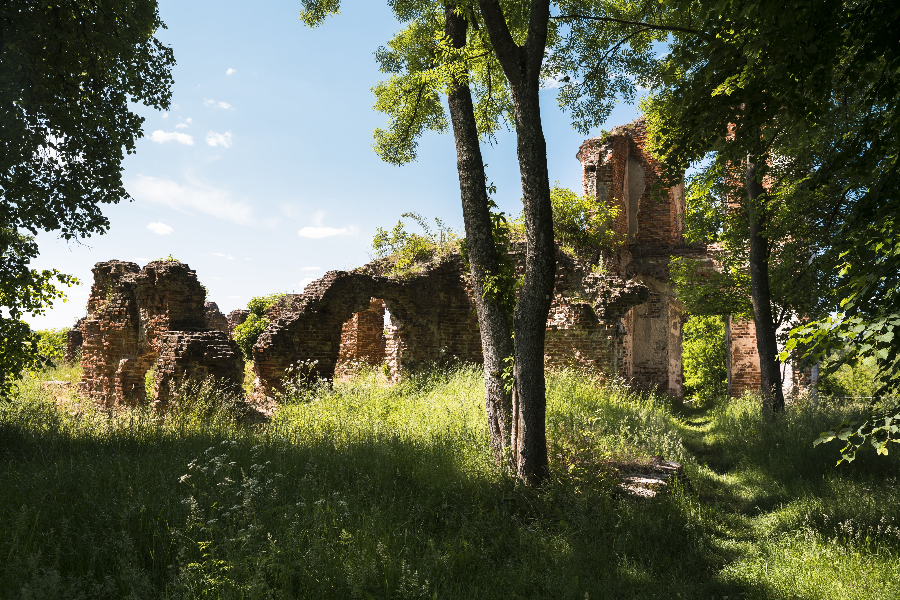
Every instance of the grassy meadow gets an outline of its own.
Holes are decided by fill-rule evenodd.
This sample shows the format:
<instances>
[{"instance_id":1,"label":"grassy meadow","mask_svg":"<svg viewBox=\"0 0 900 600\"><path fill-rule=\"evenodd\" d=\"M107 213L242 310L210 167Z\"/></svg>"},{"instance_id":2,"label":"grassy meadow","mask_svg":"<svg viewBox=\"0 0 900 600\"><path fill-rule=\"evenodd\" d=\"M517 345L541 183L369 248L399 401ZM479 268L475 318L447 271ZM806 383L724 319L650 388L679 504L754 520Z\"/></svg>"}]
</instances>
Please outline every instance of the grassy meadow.
<instances>
[{"instance_id":1,"label":"grassy meadow","mask_svg":"<svg viewBox=\"0 0 900 600\"><path fill-rule=\"evenodd\" d=\"M528 488L494 466L487 440L480 372L472 368L420 375L390 386L377 371L364 372L351 381L297 392L283 402L268 424L245 424L208 389L197 390L190 405L161 417L143 409L107 415L68 391L54 398L43 381L79 379L77 367L32 374L20 383L16 399L0 404L0 599L248 598L554 598L578 600L634 598L893 599L900 597L900 473L896 449L886 458L862 451L855 462L836 467L837 445L811 446L820 431L856 410L852 407L795 405L773 420L764 418L752 397L689 408L674 407L663 398L632 393L622 385L601 386L588 376L562 370L548 376L548 402L551 478L539 489ZM685 464L686 479L655 499L630 498L617 493L617 465L642 462L655 454Z\"/></svg>"}]
</instances>

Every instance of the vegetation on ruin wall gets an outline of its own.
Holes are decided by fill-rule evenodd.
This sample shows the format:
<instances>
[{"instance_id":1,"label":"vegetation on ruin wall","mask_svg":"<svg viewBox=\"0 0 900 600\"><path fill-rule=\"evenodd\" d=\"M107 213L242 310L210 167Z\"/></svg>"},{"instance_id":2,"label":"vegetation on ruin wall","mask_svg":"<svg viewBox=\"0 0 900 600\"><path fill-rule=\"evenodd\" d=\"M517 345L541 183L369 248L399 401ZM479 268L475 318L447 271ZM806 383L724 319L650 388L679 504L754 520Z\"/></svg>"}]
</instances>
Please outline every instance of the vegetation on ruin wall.
<instances>
[{"instance_id":1,"label":"vegetation on ruin wall","mask_svg":"<svg viewBox=\"0 0 900 600\"><path fill-rule=\"evenodd\" d=\"M248 303L247 308L249 315L244 322L235 327L232 337L239 347L246 361L253 361L252 349L259 337L268 326L270 321L266 314L268 310L278 302L285 294L280 292L268 295L253 297Z\"/></svg>"},{"instance_id":2,"label":"vegetation on ruin wall","mask_svg":"<svg viewBox=\"0 0 900 600\"><path fill-rule=\"evenodd\" d=\"M775 422L764 419L754 398L712 403L703 411L676 413L662 399L636 396L620 385L599 389L590 378L563 370L548 377L548 431L551 461L550 476L542 489L530 488L494 467L484 422L481 374L476 368L424 375L390 386L375 372L282 405L269 424L240 426L209 390L194 396L194 407L161 419L139 409L111 417L68 393L56 401L41 391L41 379L78 380L79 370L70 368L25 378L14 401L0 406L0 557L0 598L507 598L610 598L697 597L889 599L900 594L900 503L897 455L880 461L865 453L850 466L832 467L835 449L810 445L824 423L856 413L854 407L796 405ZM689 483L650 501L618 496L609 459L639 462L654 453L683 462Z\"/></svg>"},{"instance_id":3,"label":"vegetation on ruin wall","mask_svg":"<svg viewBox=\"0 0 900 600\"><path fill-rule=\"evenodd\" d=\"M610 226L618 216L619 208L598 202L592 196L581 196L557 183L551 190L555 237L560 249L593 265L600 264L602 252L618 247L624 241ZM376 259L387 259L390 263L389 273L397 277L420 272L425 264L438 262L454 254L461 253L466 257L465 240L438 218L433 219L434 227L418 213L406 212L390 231L378 227L372 242L372 248ZM509 252L514 244L525 242L524 216L520 213L516 218L509 218L490 201L495 242L502 255ZM423 233L408 232L402 219L407 219L417 224ZM496 188L490 183L489 190L495 194Z\"/></svg>"}]
</instances>

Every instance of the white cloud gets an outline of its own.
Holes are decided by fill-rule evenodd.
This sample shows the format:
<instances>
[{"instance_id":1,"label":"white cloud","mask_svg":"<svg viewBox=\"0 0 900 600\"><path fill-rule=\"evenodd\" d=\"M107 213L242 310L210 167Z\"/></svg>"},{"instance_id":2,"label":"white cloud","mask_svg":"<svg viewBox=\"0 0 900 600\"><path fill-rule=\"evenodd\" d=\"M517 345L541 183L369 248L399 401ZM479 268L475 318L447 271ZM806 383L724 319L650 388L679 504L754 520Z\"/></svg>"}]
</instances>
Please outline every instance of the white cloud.
<instances>
[{"instance_id":1,"label":"white cloud","mask_svg":"<svg viewBox=\"0 0 900 600\"><path fill-rule=\"evenodd\" d=\"M217 101L210 99L204 100L204 106L223 109L230 110L234 110L233 106L223 101Z\"/></svg>"},{"instance_id":2,"label":"white cloud","mask_svg":"<svg viewBox=\"0 0 900 600\"><path fill-rule=\"evenodd\" d=\"M188 127L189 126L185 123L180 123L175 126L177 130L178 129L183 129Z\"/></svg>"},{"instance_id":3,"label":"white cloud","mask_svg":"<svg viewBox=\"0 0 900 600\"><path fill-rule=\"evenodd\" d=\"M221 146L225 148L228 148L232 146L232 134L229 130L223 134L221 134L211 131L207 132L206 140L207 144L214 147L217 146Z\"/></svg>"},{"instance_id":4,"label":"white cloud","mask_svg":"<svg viewBox=\"0 0 900 600\"><path fill-rule=\"evenodd\" d=\"M300 270L302 271L315 271L322 270L322 268L320 267L305 267Z\"/></svg>"},{"instance_id":5,"label":"white cloud","mask_svg":"<svg viewBox=\"0 0 900 600\"><path fill-rule=\"evenodd\" d=\"M316 278L304 278L304 279L300 281L298 285L301 290L305 288L308 284L316 280Z\"/></svg>"},{"instance_id":6,"label":"white cloud","mask_svg":"<svg viewBox=\"0 0 900 600\"><path fill-rule=\"evenodd\" d=\"M169 114L168 112L164 112L162 115L163 120L164 119L168 118Z\"/></svg>"},{"instance_id":7,"label":"white cloud","mask_svg":"<svg viewBox=\"0 0 900 600\"><path fill-rule=\"evenodd\" d=\"M167 235L173 233L174 229L170 226L160 222L155 223L151 223L147 225L147 229L150 230L159 235Z\"/></svg>"},{"instance_id":8,"label":"white cloud","mask_svg":"<svg viewBox=\"0 0 900 600\"><path fill-rule=\"evenodd\" d=\"M213 186L196 180L186 175L186 183L181 183L168 179L139 175L125 182L129 194L139 201L168 207L184 213L202 213L239 224L250 224L254 222L251 206L241 201L234 200L228 189Z\"/></svg>"},{"instance_id":9,"label":"white cloud","mask_svg":"<svg viewBox=\"0 0 900 600\"><path fill-rule=\"evenodd\" d=\"M184 145L194 145L193 137L188 134L177 132L165 132L161 130L155 130L150 137L151 141L162 144L167 142L174 141Z\"/></svg>"},{"instance_id":10,"label":"white cloud","mask_svg":"<svg viewBox=\"0 0 900 600\"><path fill-rule=\"evenodd\" d=\"M298 235L305 238L318 239L335 236L342 236L352 234L351 228L345 227L338 228L328 227L304 227L299 230Z\"/></svg>"},{"instance_id":11,"label":"white cloud","mask_svg":"<svg viewBox=\"0 0 900 600\"><path fill-rule=\"evenodd\" d=\"M335 236L356 235L360 229L354 225L338 228L329 227L321 225L326 214L325 210L317 210L313 217L314 227L303 227L298 232L298 236L314 239L318 239Z\"/></svg>"},{"instance_id":12,"label":"white cloud","mask_svg":"<svg viewBox=\"0 0 900 600\"><path fill-rule=\"evenodd\" d=\"M212 256L226 258L229 260L233 260L233 256L229 254L223 253L214 252L209 254Z\"/></svg>"},{"instance_id":13,"label":"white cloud","mask_svg":"<svg viewBox=\"0 0 900 600\"><path fill-rule=\"evenodd\" d=\"M237 72L236 70L232 68L228 68L226 72L226 75L231 75Z\"/></svg>"},{"instance_id":14,"label":"white cloud","mask_svg":"<svg viewBox=\"0 0 900 600\"><path fill-rule=\"evenodd\" d=\"M177 104L172 104L171 107L172 110L179 110L180 108L181 107Z\"/></svg>"}]
</instances>

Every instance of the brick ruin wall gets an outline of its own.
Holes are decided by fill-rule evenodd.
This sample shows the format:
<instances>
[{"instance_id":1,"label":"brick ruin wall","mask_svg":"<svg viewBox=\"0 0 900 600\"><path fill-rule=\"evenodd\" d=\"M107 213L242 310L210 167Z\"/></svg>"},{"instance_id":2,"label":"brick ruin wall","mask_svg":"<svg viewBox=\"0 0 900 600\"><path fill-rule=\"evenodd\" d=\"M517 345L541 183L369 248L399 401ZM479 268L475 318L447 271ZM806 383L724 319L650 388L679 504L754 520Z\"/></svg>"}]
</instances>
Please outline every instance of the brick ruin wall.
<instances>
[{"instance_id":1,"label":"brick ruin wall","mask_svg":"<svg viewBox=\"0 0 900 600\"><path fill-rule=\"evenodd\" d=\"M385 267L378 260L352 272L333 271L308 286L303 295L284 296L268 313L272 322L254 347L254 367L258 376L257 395L270 395L282 389L282 380L292 365L315 362L314 376L330 379L350 374L358 363L376 365L384 362L394 379L423 365L450 364L457 361L482 363L481 343L471 286L460 256L455 255L433 264L425 265L420 272L399 278L384 276ZM620 320L631 306L646 301L648 290L639 283L625 281L616 276L597 274L560 251L558 261L555 293L547 324L545 359L548 366L575 366L591 368L599 373L617 373L622 359L622 332Z\"/></svg>"},{"instance_id":2,"label":"brick ruin wall","mask_svg":"<svg viewBox=\"0 0 900 600\"><path fill-rule=\"evenodd\" d=\"M204 305L205 293L194 272L187 265L173 261L156 261L149 263L142 269L134 263L113 260L96 264L93 269L94 279L88 303L88 314L81 325L83 338L81 363L83 371L81 391L108 409L120 405L138 405L146 402L145 375L154 365L159 378L170 374L181 382L187 374L215 375L229 381L238 373L243 374L243 365L238 369L231 357L221 359L219 367L212 366L223 354L210 350L209 356L198 356L195 345L176 344L164 353L162 349L171 347L171 332L208 333L202 340L228 345L239 358L238 350L225 333L207 331L208 310ZM168 398L157 395L155 401L165 403ZM164 395L172 387L166 384Z\"/></svg>"},{"instance_id":3,"label":"brick ruin wall","mask_svg":"<svg viewBox=\"0 0 900 600\"><path fill-rule=\"evenodd\" d=\"M344 378L353 375L357 366L363 364L376 367L385 361L386 355L385 324L385 303L383 299L377 298L371 298L369 307L355 314L342 326L341 337L335 374L336 378Z\"/></svg>"},{"instance_id":4,"label":"brick ruin wall","mask_svg":"<svg viewBox=\"0 0 900 600\"><path fill-rule=\"evenodd\" d=\"M660 180L661 166L646 150L646 127L643 118L630 124L613 128L607 135L585 141L576 156L582 164L583 194L594 196L598 201L619 209L611 228L625 241L619 249L604 256L605 267L612 273L645 286L650 290L647 301L636 306L623 316L620 326L622 330L622 356L617 373L637 387L657 391L678 397L683 396L682 349L682 332L684 317L669 275L669 262L672 256L688 256L703 259L707 253L704 247L686 245L683 236L684 197L682 185L669 188L660 198L654 197L653 185Z\"/></svg>"},{"instance_id":5,"label":"brick ruin wall","mask_svg":"<svg viewBox=\"0 0 900 600\"><path fill-rule=\"evenodd\" d=\"M272 321L253 348L254 366L259 382L258 393L269 394L283 389L283 378L291 367L299 363L314 364L313 376L329 379L341 375L355 361L374 362L384 360L394 376L428 364L446 364L456 360L479 363L481 356L481 343L474 311L460 257L428 267L422 273L402 279L382 276L372 264L352 272L332 271L307 286L303 294L284 296L271 312ZM390 324L384 337L384 315L379 299L390 314Z\"/></svg>"},{"instance_id":6,"label":"brick ruin wall","mask_svg":"<svg viewBox=\"0 0 900 600\"><path fill-rule=\"evenodd\" d=\"M556 288L547 324L545 359L549 366L579 366L628 379L637 386L679 396L684 392L681 365L683 315L667 270L672 255L706 259L706 248L686 245L682 235L684 207L683 189L677 185L660 198L652 198L652 185L659 179L660 165L645 151L646 135L644 122L640 120L583 143L577 155L582 164L584 192L620 208L612 227L627 241L621 248L604 256L605 275L597 274L560 252ZM421 365L456 361L481 362L481 346L471 287L458 256L401 279L386 276L377 261L352 272L330 272L298 295L287 295L270 312L271 324L252 351L260 395L279 391L288 369L300 362L314 364L313 375L330 379L349 374L358 363L385 364L394 378ZM197 373L232 381L236 368L222 366L221 372L210 365L237 364L225 346L238 355L228 337L247 317L248 311L233 311L225 318L214 303L203 304L202 290L193 272L178 263L150 263L142 272L135 264L112 261L96 265L88 316L81 328L84 341L85 390L107 404L134 402L143 395L143 373L158 361L156 393ZM729 381L734 380L733 392L752 386L752 353L747 330L734 330L735 352L729 351ZM173 335L169 332L218 333L223 337ZM208 365L198 352L205 344L210 350Z\"/></svg>"},{"instance_id":7,"label":"brick ruin wall","mask_svg":"<svg viewBox=\"0 0 900 600\"><path fill-rule=\"evenodd\" d=\"M740 397L746 391L759 391L761 383L761 374L759 357L756 344L756 328L754 322L727 316L725 329L726 335L726 363L728 394L732 397Z\"/></svg>"}]
</instances>

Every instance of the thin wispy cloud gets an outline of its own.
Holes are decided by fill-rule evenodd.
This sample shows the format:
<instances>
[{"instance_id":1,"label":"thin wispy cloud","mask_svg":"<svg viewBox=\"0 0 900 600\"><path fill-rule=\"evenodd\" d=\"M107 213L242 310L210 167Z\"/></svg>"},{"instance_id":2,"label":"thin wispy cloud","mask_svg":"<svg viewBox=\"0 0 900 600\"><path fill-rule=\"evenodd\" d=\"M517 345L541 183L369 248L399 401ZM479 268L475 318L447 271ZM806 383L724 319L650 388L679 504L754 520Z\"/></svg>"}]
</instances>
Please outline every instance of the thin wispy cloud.
<instances>
[{"instance_id":1,"label":"thin wispy cloud","mask_svg":"<svg viewBox=\"0 0 900 600\"><path fill-rule=\"evenodd\" d=\"M318 210L314 215L313 220L314 226L309 226L301 228L298 232L298 236L313 239L320 239L328 237L351 235L356 235L358 232L358 226L352 225L338 228L323 226L323 220L326 214L324 210Z\"/></svg>"},{"instance_id":2,"label":"thin wispy cloud","mask_svg":"<svg viewBox=\"0 0 900 600\"><path fill-rule=\"evenodd\" d=\"M223 258L225 258L229 260L233 260L234 257L231 254L214 252L209 254L211 256Z\"/></svg>"},{"instance_id":3,"label":"thin wispy cloud","mask_svg":"<svg viewBox=\"0 0 900 600\"><path fill-rule=\"evenodd\" d=\"M254 220L251 206L242 201L234 200L229 189L213 186L186 175L186 182L182 183L170 179L139 175L125 182L128 193L138 201L163 206L188 214L205 214L239 224L252 224Z\"/></svg>"},{"instance_id":4,"label":"thin wispy cloud","mask_svg":"<svg viewBox=\"0 0 900 600\"><path fill-rule=\"evenodd\" d=\"M204 100L204 106L221 109L230 110L234 110L234 107L230 104L226 102L222 101L217 101L210 99Z\"/></svg>"},{"instance_id":5,"label":"thin wispy cloud","mask_svg":"<svg viewBox=\"0 0 900 600\"><path fill-rule=\"evenodd\" d=\"M173 141L185 145L193 145L194 143L192 136L188 134L179 132L167 132L160 130L155 130L150 136L150 140L160 144Z\"/></svg>"},{"instance_id":6,"label":"thin wispy cloud","mask_svg":"<svg viewBox=\"0 0 900 600\"><path fill-rule=\"evenodd\" d=\"M308 284L316 280L315 278L304 278L304 279L300 281L298 285L301 290L305 288Z\"/></svg>"},{"instance_id":7,"label":"thin wispy cloud","mask_svg":"<svg viewBox=\"0 0 900 600\"><path fill-rule=\"evenodd\" d=\"M168 235L173 233L174 229L170 226L160 222L155 223L150 223L147 225L147 229L159 235Z\"/></svg>"},{"instance_id":8,"label":"thin wispy cloud","mask_svg":"<svg viewBox=\"0 0 900 600\"><path fill-rule=\"evenodd\" d=\"M343 227L339 228L327 227L311 227L307 226L300 229L298 233L299 236L312 239L320 239L328 237L349 235L353 235L359 230L354 227Z\"/></svg>"},{"instance_id":9,"label":"thin wispy cloud","mask_svg":"<svg viewBox=\"0 0 900 600\"><path fill-rule=\"evenodd\" d=\"M213 147L220 146L224 148L228 148L232 146L232 133L228 131L222 134L211 131L209 131L206 136L206 141L208 145Z\"/></svg>"},{"instance_id":10,"label":"thin wispy cloud","mask_svg":"<svg viewBox=\"0 0 900 600\"><path fill-rule=\"evenodd\" d=\"M237 73L237 70L232 68L228 68L226 72L226 75L231 75Z\"/></svg>"}]
</instances>

